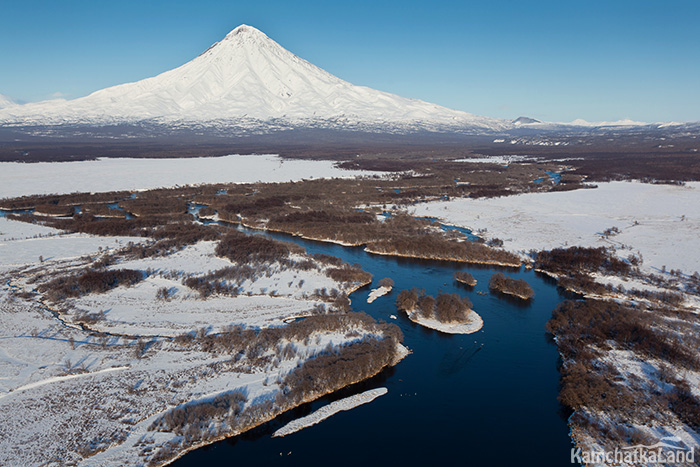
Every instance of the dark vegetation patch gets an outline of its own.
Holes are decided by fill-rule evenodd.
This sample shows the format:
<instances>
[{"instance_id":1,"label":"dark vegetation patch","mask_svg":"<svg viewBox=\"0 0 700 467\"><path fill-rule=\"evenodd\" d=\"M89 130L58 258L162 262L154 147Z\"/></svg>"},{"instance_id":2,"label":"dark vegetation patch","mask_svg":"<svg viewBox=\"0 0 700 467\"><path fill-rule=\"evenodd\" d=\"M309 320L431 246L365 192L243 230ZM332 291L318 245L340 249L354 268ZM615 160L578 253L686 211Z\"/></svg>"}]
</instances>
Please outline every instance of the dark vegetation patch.
<instances>
[{"instance_id":1,"label":"dark vegetation patch","mask_svg":"<svg viewBox=\"0 0 700 467\"><path fill-rule=\"evenodd\" d=\"M630 273L631 267L629 263L614 256L614 254L602 247L596 248L580 247L576 246L564 249L560 248L554 249L550 251L541 251L537 253L535 267L556 274L577 274L583 272L602 272L617 275L626 275Z\"/></svg>"},{"instance_id":2,"label":"dark vegetation patch","mask_svg":"<svg viewBox=\"0 0 700 467\"><path fill-rule=\"evenodd\" d=\"M273 262L287 258L290 252L290 245L285 243L255 235L249 235L236 231L231 231L224 236L219 242L216 248L215 253L220 256L241 264L259 262Z\"/></svg>"},{"instance_id":3,"label":"dark vegetation patch","mask_svg":"<svg viewBox=\"0 0 700 467\"><path fill-rule=\"evenodd\" d=\"M74 275L58 277L37 287L40 292L45 293L48 299L55 302L68 298L74 298L93 293L103 293L108 291L121 285L126 286L131 286L141 281L145 275L140 271L128 269L104 270L97 270L88 268Z\"/></svg>"},{"instance_id":4,"label":"dark vegetation patch","mask_svg":"<svg viewBox=\"0 0 700 467\"><path fill-rule=\"evenodd\" d=\"M168 410L149 426L149 430L172 432L178 435L187 437L191 439L196 437L201 433L209 430L212 421L230 418L232 423L241 412L243 405L248 399L241 391L232 391L215 396L208 400L201 400L185 403Z\"/></svg>"},{"instance_id":5,"label":"dark vegetation patch","mask_svg":"<svg viewBox=\"0 0 700 467\"><path fill-rule=\"evenodd\" d=\"M497 292L515 296L527 300L534 298L534 291L530 285L524 279L515 279L504 275L503 273L497 272L492 275L489 282L489 289Z\"/></svg>"},{"instance_id":6,"label":"dark vegetation patch","mask_svg":"<svg viewBox=\"0 0 700 467\"><path fill-rule=\"evenodd\" d=\"M358 265L353 266L346 264L341 267L328 268L326 271L326 275L337 282L358 283L362 283L362 284L371 282L373 275L361 269L362 268Z\"/></svg>"},{"instance_id":7,"label":"dark vegetation patch","mask_svg":"<svg viewBox=\"0 0 700 467\"><path fill-rule=\"evenodd\" d=\"M497 264L519 266L521 262L518 256L507 251L489 247L483 244L475 242L461 242L450 240L444 237L427 234L389 238L370 242L367 246L369 251L384 254L409 256L410 257L448 260L475 263Z\"/></svg>"},{"instance_id":8,"label":"dark vegetation patch","mask_svg":"<svg viewBox=\"0 0 700 467\"><path fill-rule=\"evenodd\" d=\"M477 281L471 273L466 272L462 271L457 271L459 272L455 272L453 276L455 280L459 282L467 285L471 287L476 285Z\"/></svg>"}]
</instances>

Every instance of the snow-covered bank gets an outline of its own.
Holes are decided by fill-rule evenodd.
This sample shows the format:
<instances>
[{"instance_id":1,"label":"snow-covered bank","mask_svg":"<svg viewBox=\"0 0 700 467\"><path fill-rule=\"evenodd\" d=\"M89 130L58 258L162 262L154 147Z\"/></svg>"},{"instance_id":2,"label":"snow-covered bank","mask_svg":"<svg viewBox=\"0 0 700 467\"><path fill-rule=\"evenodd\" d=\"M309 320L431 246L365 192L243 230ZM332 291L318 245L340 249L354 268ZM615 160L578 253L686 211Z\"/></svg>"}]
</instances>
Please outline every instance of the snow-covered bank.
<instances>
[{"instance_id":1,"label":"snow-covered bank","mask_svg":"<svg viewBox=\"0 0 700 467\"><path fill-rule=\"evenodd\" d=\"M487 229L485 237L502 239L506 250L527 252L531 249L537 250L571 246L615 246L622 258L639 251L643 258L642 268L655 273L664 266L690 273L700 268L700 249L697 242L700 237L700 182L688 183L684 186L646 184L635 182L612 182L599 184L598 188L565 192L535 193L499 198L463 199L422 204L415 207L413 211L416 215L438 217L448 222L474 230ZM603 233L613 227L618 227L621 232L604 238Z\"/></svg>"},{"instance_id":2,"label":"snow-covered bank","mask_svg":"<svg viewBox=\"0 0 700 467\"><path fill-rule=\"evenodd\" d=\"M309 415L292 421L273 433L272 437L282 437L296 432L319 423L337 413L342 411L346 411L370 402L388 392L387 388L380 388L374 389L333 402L321 408Z\"/></svg>"},{"instance_id":3,"label":"snow-covered bank","mask_svg":"<svg viewBox=\"0 0 700 467\"><path fill-rule=\"evenodd\" d=\"M142 190L155 188L208 183L241 183L293 181L312 178L350 177L375 174L372 172L338 169L332 161L284 160L275 155L229 155L221 157L156 159L102 158L92 161L29 164L10 162L0 162L0 198L37 194L84 192L103 192L123 190Z\"/></svg>"},{"instance_id":4,"label":"snow-covered bank","mask_svg":"<svg viewBox=\"0 0 700 467\"><path fill-rule=\"evenodd\" d=\"M449 334L471 334L480 330L483 326L483 321L480 315L473 311L470 312L468 321L464 323L446 323L433 319L428 319L421 316L416 312L415 311L407 313L407 315L410 320L415 323L425 327Z\"/></svg>"}]
</instances>

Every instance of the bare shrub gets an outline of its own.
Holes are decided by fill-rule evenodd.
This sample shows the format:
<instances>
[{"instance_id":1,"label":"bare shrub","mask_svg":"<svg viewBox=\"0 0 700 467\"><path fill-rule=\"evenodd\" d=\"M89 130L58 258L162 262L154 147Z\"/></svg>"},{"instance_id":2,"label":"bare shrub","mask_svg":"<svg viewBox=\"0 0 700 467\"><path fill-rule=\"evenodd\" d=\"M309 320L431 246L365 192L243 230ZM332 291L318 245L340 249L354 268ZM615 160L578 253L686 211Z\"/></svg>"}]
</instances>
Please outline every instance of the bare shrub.
<instances>
[{"instance_id":1,"label":"bare shrub","mask_svg":"<svg viewBox=\"0 0 700 467\"><path fill-rule=\"evenodd\" d=\"M528 300L534 297L534 291L526 281L521 279L515 279L508 277L498 271L492 275L489 284L489 289L499 292L516 296L525 300Z\"/></svg>"},{"instance_id":2,"label":"bare shrub","mask_svg":"<svg viewBox=\"0 0 700 467\"><path fill-rule=\"evenodd\" d=\"M461 271L459 271L454 273L454 279L460 282L473 287L475 284L476 286L477 281L473 276L473 275L467 272Z\"/></svg>"}]
</instances>

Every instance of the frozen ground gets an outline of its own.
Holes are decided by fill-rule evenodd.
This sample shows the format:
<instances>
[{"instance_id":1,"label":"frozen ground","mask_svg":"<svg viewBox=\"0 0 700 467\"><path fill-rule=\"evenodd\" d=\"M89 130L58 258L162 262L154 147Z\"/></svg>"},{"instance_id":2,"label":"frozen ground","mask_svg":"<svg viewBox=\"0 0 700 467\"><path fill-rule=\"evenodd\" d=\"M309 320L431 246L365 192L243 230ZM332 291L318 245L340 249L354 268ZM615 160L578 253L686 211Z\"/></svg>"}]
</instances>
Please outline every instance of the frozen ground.
<instances>
[{"instance_id":1,"label":"frozen ground","mask_svg":"<svg viewBox=\"0 0 700 467\"><path fill-rule=\"evenodd\" d=\"M414 210L417 215L440 217L449 223L470 228L475 232L486 228L485 237L503 239L505 249L523 252L572 246L614 246L622 258L639 251L643 258L643 269L657 273L664 266L691 274L700 268L700 182L689 183L685 186L655 185L632 182L599 183L598 188L565 192L535 193L491 199L462 199L418 205ZM617 226L621 232L606 239L602 235L605 230Z\"/></svg>"},{"instance_id":2,"label":"frozen ground","mask_svg":"<svg viewBox=\"0 0 700 467\"><path fill-rule=\"evenodd\" d=\"M349 177L375 174L372 172L337 169L332 161L284 160L275 155L229 155L220 157L158 159L102 158L94 161L35 163L30 164L10 162L0 162L0 199L32 194L41 194L81 192L101 192L125 190L142 190L155 188L210 183L282 182L313 178Z\"/></svg>"},{"instance_id":3,"label":"frozen ground","mask_svg":"<svg viewBox=\"0 0 700 467\"><path fill-rule=\"evenodd\" d=\"M63 260L93 253L101 249L123 248L129 242L138 243L141 239L133 237L96 237L83 234L67 234L59 230L38 225L15 221L0 217L0 271L20 265L38 262L40 257L45 261L56 260Z\"/></svg>"},{"instance_id":4,"label":"frozen ground","mask_svg":"<svg viewBox=\"0 0 700 467\"><path fill-rule=\"evenodd\" d=\"M177 335L196 327L208 328L212 332L217 332L230 325L240 325L258 327L281 325L287 320L308 315L310 310L324 302L311 298L317 289L345 291L347 287L334 281L323 273L323 269L303 271L283 268L275 263L252 279L241 282L242 293L235 297L216 295L203 299L199 293L183 285L181 280L187 276L200 276L204 273L235 265L228 260L214 255L215 242L200 242L169 256L149 258L121 262L111 267L116 269L125 268L152 272L143 281L129 288L117 288L105 293L66 300L65 305L75 307L76 313L100 310L105 312L105 318L92 326L96 329L111 332L151 335ZM156 300L157 291L162 288L169 289L168 300Z\"/></svg>"}]
</instances>

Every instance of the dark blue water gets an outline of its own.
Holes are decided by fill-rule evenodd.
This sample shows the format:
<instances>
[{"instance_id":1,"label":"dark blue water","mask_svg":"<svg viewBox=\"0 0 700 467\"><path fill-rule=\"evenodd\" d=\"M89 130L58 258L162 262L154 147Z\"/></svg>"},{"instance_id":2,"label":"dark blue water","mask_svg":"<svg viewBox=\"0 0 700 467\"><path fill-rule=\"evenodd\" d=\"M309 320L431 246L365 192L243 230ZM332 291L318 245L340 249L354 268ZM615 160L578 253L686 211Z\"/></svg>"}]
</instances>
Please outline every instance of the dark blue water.
<instances>
[{"instance_id":1,"label":"dark blue water","mask_svg":"<svg viewBox=\"0 0 700 467\"><path fill-rule=\"evenodd\" d=\"M375 282L389 276L397 283L391 294L378 299L372 304L366 304L369 286L351 294L353 309L366 311L376 318L399 324L405 335L405 344L414 352L395 367L370 380L294 410L249 433L191 452L173 464L179 467L207 465L280 465L300 466L335 465L345 466L380 465L420 466L437 464L487 466L561 466L569 463L571 446L565 415L557 400L559 375L557 347L546 338L544 326L555 306L564 298L552 283L531 271L504 269L507 275L528 280L537 294L528 304L488 293L488 280L495 269L467 266L455 263L421 261L371 255L360 249L303 240L286 235L264 233L271 237L299 243L310 253L326 253L360 265L374 275ZM447 335L415 325L395 309L394 300L399 290L413 287L424 288L427 293L456 292L468 296L485 322L482 331L469 335ZM283 438L271 438L270 434L283 423L307 414L330 401L369 389L386 386L390 393L368 404L347 412L342 412L319 424ZM473 288L464 287L451 278L458 269L472 273L479 283Z\"/></svg>"}]
</instances>

